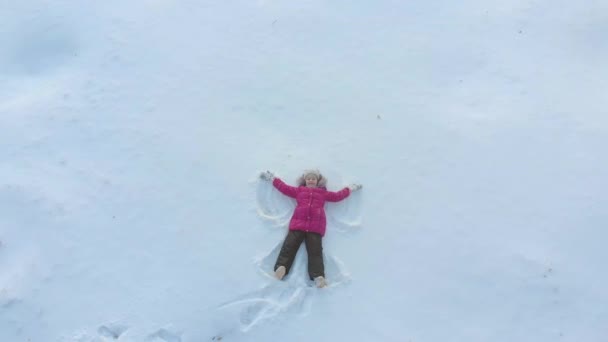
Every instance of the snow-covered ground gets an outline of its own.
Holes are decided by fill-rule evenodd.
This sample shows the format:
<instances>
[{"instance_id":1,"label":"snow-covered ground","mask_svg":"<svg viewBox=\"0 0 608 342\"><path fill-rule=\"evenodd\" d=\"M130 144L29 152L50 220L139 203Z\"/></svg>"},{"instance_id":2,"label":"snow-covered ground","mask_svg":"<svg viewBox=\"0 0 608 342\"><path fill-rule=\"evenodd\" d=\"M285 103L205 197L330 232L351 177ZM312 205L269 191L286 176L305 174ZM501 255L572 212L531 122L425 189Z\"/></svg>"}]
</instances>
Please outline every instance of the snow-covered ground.
<instances>
[{"instance_id":1,"label":"snow-covered ground","mask_svg":"<svg viewBox=\"0 0 608 342\"><path fill-rule=\"evenodd\" d=\"M6 342L360 341L438 342L455 341L605 342L608 338L608 250L608 163L605 152L608 144L608 4L604 1L388 1L287 1L283 0L189 1L151 0L130 1L4 1L0 4L0 341ZM257 177L260 171L271 169L292 185L305 168L318 168L328 177L330 191L358 181L365 188L342 202L325 206L330 220L324 246L329 288L317 290L306 279L306 251L301 249L293 271L283 283L270 276L294 203Z\"/></svg>"}]
</instances>

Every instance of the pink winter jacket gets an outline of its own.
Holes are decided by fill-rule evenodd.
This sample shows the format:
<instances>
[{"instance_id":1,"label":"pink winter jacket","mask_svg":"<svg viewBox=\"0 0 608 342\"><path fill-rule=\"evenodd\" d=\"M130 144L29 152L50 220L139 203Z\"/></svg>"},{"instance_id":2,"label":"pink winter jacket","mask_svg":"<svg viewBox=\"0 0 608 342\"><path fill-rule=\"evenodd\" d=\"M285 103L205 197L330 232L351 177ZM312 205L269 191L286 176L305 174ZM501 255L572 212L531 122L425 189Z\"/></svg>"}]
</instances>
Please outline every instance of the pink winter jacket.
<instances>
[{"instance_id":1,"label":"pink winter jacket","mask_svg":"<svg viewBox=\"0 0 608 342\"><path fill-rule=\"evenodd\" d=\"M298 230L317 233L324 237L326 229L326 218L324 208L325 201L336 202L343 200L350 195L350 188L345 188L337 192L328 191L323 187L311 188L303 186L297 187L290 186L286 184L278 178L274 178L273 184L280 192L288 196L296 199L297 204L289 225L289 230Z\"/></svg>"}]
</instances>

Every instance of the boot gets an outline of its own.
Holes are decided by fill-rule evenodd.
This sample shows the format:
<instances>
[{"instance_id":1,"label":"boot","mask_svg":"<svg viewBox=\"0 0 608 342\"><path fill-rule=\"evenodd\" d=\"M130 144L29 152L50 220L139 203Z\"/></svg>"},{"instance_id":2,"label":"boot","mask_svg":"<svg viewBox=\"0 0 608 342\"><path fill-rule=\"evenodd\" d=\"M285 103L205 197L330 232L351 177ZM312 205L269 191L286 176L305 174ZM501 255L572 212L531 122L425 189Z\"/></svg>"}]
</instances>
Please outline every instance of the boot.
<instances>
[{"instance_id":1,"label":"boot","mask_svg":"<svg viewBox=\"0 0 608 342\"><path fill-rule=\"evenodd\" d=\"M286 269L285 266L280 266L276 269L275 273L275 277L279 280L282 280L286 273Z\"/></svg>"},{"instance_id":2,"label":"boot","mask_svg":"<svg viewBox=\"0 0 608 342\"><path fill-rule=\"evenodd\" d=\"M327 283L324 277L323 276L319 276L314 279L315 284L317 288L322 288L327 286Z\"/></svg>"}]
</instances>

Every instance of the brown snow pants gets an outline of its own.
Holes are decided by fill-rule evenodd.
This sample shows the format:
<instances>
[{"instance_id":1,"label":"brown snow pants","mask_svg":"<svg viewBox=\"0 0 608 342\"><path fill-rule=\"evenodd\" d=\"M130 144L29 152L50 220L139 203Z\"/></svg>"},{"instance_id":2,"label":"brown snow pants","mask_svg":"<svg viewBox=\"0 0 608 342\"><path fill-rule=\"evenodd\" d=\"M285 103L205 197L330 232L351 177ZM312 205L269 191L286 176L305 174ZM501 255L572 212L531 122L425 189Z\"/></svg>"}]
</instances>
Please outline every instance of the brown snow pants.
<instances>
[{"instance_id":1,"label":"brown snow pants","mask_svg":"<svg viewBox=\"0 0 608 342\"><path fill-rule=\"evenodd\" d=\"M279 266L284 266L288 274L301 243L305 241L306 248L308 256L308 272L311 280L320 276L325 276L322 249L322 238L320 234L316 233L293 230L290 230L287 235L282 246L274 268L275 272Z\"/></svg>"}]
</instances>

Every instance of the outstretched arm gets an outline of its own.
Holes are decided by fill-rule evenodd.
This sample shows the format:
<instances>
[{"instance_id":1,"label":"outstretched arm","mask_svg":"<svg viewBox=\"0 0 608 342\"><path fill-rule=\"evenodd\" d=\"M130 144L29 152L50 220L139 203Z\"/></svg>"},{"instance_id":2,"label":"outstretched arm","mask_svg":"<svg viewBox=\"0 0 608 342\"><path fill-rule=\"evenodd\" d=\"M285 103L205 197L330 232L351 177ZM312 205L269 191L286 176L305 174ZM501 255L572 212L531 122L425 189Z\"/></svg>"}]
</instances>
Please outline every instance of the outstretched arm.
<instances>
[{"instance_id":1,"label":"outstretched arm","mask_svg":"<svg viewBox=\"0 0 608 342\"><path fill-rule=\"evenodd\" d=\"M337 202L342 200L349 196L352 192L356 191L361 189L363 187L359 184L351 184L351 185L337 192L332 192L328 191L325 196L326 201L333 202Z\"/></svg>"},{"instance_id":2,"label":"outstretched arm","mask_svg":"<svg viewBox=\"0 0 608 342\"><path fill-rule=\"evenodd\" d=\"M325 196L325 200L331 202L337 202L342 200L349 196L351 191L348 187L336 192L327 191Z\"/></svg>"},{"instance_id":3,"label":"outstretched arm","mask_svg":"<svg viewBox=\"0 0 608 342\"><path fill-rule=\"evenodd\" d=\"M279 191L285 195L290 197L295 198L297 194L297 187L290 186L286 184L280 179L275 177L273 181L273 186L279 190Z\"/></svg>"},{"instance_id":4,"label":"outstretched arm","mask_svg":"<svg viewBox=\"0 0 608 342\"><path fill-rule=\"evenodd\" d=\"M267 181L272 181L274 187L278 189L282 193L290 197L295 198L297 194L297 188L288 185L278 178L270 171L265 171L260 174L260 178Z\"/></svg>"}]
</instances>

